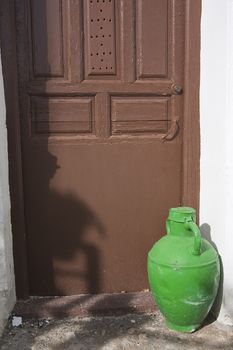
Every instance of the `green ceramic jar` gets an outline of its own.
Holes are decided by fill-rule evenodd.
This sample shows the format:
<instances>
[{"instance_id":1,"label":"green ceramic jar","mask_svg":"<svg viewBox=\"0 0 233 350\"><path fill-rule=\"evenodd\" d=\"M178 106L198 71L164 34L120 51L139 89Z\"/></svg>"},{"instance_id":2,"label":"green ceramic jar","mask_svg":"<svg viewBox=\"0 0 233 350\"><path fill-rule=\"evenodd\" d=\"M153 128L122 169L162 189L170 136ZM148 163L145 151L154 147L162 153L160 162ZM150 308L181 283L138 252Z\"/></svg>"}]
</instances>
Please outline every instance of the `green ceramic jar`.
<instances>
[{"instance_id":1,"label":"green ceramic jar","mask_svg":"<svg viewBox=\"0 0 233 350\"><path fill-rule=\"evenodd\" d=\"M180 207L170 209L168 218L166 222L167 235L163 237L153 246L148 255L148 271L149 283L155 300L158 307L164 316L168 327L172 329L184 332L192 332L200 327L207 315L213 303L217 293L220 275L220 267L218 254L209 242L202 238L198 227L195 222L196 220L195 209L187 207Z\"/></svg>"}]
</instances>

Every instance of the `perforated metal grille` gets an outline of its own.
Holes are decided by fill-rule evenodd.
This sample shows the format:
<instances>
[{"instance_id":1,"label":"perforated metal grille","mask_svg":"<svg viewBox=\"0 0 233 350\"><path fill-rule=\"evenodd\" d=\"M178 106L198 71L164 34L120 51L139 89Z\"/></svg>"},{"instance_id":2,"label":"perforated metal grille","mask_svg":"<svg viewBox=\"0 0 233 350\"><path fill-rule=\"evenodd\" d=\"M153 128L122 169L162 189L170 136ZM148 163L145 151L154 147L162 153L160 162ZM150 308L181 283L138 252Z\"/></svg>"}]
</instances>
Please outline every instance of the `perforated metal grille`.
<instances>
[{"instance_id":1,"label":"perforated metal grille","mask_svg":"<svg viewBox=\"0 0 233 350\"><path fill-rule=\"evenodd\" d=\"M115 74L116 67L115 60L115 30L114 5L114 0L89 0L89 39L88 37L89 45L89 51L90 73L93 74Z\"/></svg>"}]
</instances>

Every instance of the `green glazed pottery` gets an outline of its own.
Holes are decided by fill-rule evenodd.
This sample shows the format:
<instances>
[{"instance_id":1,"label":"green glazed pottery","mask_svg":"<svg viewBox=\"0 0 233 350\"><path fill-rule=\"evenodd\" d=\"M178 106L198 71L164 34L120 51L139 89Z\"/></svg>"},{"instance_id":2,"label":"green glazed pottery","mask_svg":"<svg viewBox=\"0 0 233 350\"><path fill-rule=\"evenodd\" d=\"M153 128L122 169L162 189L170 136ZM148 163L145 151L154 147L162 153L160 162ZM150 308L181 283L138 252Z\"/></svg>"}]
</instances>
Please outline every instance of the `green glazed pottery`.
<instances>
[{"instance_id":1,"label":"green glazed pottery","mask_svg":"<svg viewBox=\"0 0 233 350\"><path fill-rule=\"evenodd\" d=\"M168 220L166 222L167 235L163 237L153 246L148 255L148 271L149 283L156 303L159 309L164 316L167 326L172 329L183 332L192 332L200 327L207 315L213 303L217 293L220 275L220 267L218 254L209 242L202 238L198 227L195 222L196 218L195 209L187 207L170 208Z\"/></svg>"}]
</instances>

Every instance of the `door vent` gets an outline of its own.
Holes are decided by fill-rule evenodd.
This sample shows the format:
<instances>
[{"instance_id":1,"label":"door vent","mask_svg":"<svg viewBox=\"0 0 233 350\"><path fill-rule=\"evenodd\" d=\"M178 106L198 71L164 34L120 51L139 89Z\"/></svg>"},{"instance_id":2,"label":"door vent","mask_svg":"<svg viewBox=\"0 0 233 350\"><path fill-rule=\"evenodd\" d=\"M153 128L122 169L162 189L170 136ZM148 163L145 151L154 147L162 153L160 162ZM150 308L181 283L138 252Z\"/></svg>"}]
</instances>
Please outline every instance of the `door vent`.
<instances>
[{"instance_id":1,"label":"door vent","mask_svg":"<svg viewBox=\"0 0 233 350\"><path fill-rule=\"evenodd\" d=\"M88 41L89 45L89 52L90 74L115 74L115 31L114 0L89 0L89 19L88 17L89 36Z\"/></svg>"}]
</instances>

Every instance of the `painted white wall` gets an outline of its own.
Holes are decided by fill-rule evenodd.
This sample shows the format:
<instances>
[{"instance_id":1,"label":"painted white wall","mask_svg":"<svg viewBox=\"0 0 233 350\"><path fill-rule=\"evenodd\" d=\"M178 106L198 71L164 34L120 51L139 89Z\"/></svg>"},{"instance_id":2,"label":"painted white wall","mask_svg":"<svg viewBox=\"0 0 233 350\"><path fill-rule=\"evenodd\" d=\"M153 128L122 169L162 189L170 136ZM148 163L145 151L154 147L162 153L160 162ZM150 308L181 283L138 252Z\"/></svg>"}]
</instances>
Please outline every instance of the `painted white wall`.
<instances>
[{"instance_id":1,"label":"painted white wall","mask_svg":"<svg viewBox=\"0 0 233 350\"><path fill-rule=\"evenodd\" d=\"M200 198L200 223L203 224L207 223L210 227L211 238L217 247L222 259L224 272L223 291L223 301L218 320L227 325L233 325L233 0L202 0L201 37L201 68L200 101L201 147L201 175Z\"/></svg>"},{"instance_id":2,"label":"painted white wall","mask_svg":"<svg viewBox=\"0 0 233 350\"><path fill-rule=\"evenodd\" d=\"M9 193L8 170L7 134L6 127L6 116L2 74L1 55L0 56L0 335L2 331L6 321L15 303L15 293L14 272L12 250L11 218L10 217L10 198Z\"/></svg>"}]
</instances>

